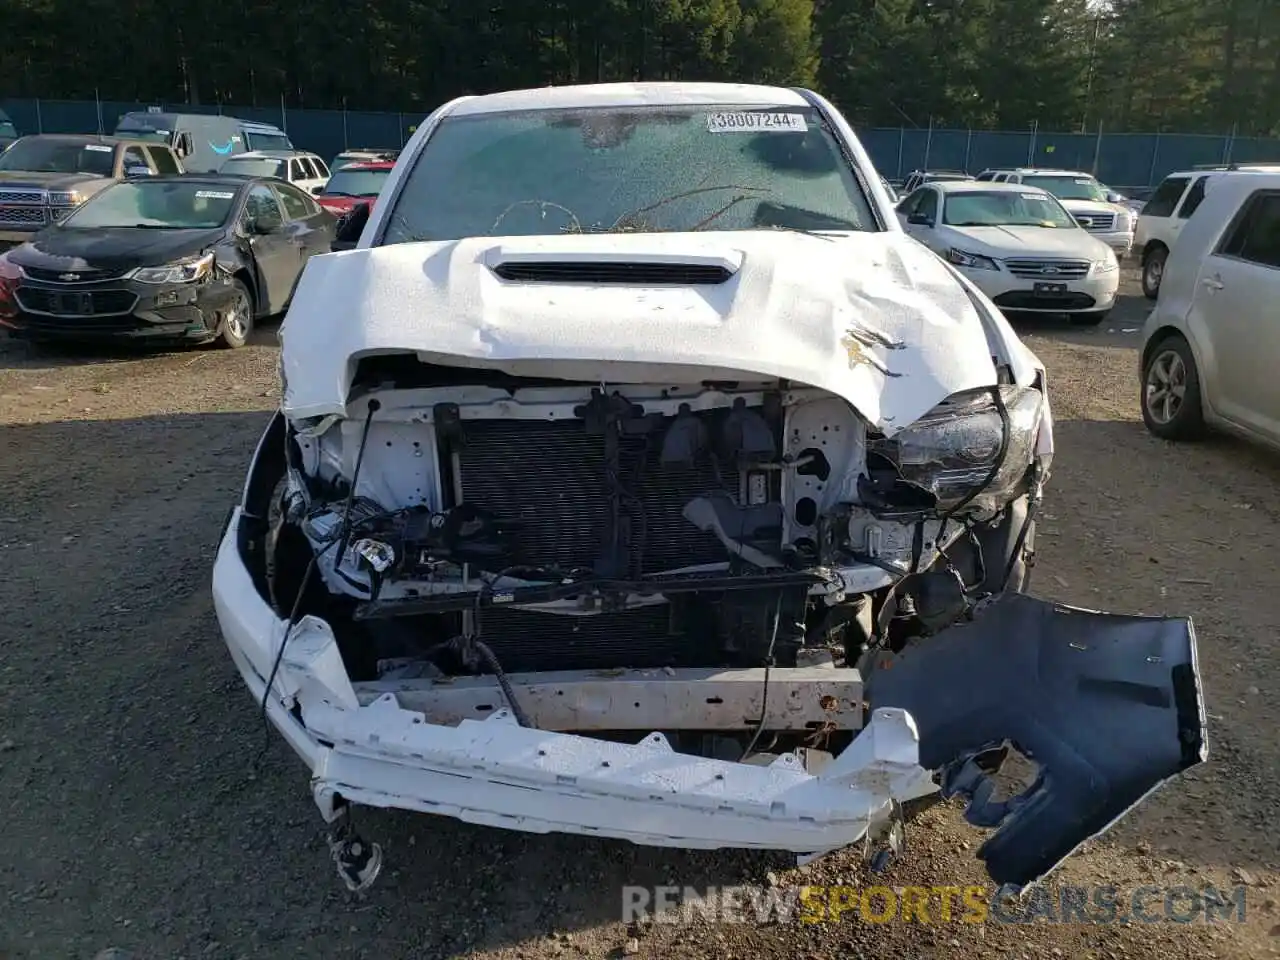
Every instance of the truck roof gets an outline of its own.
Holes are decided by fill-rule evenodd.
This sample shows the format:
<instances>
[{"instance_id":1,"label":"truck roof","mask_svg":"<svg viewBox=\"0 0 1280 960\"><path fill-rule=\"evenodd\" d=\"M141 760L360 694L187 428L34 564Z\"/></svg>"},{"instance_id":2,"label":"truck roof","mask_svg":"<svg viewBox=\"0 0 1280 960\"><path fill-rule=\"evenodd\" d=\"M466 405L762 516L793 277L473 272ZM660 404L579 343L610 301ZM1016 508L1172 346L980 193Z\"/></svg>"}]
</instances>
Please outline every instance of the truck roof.
<instances>
[{"instance_id":1,"label":"truck roof","mask_svg":"<svg viewBox=\"0 0 1280 960\"><path fill-rule=\"evenodd\" d=\"M184 118L194 118L204 120L232 122L238 124L248 132L279 133L285 132L277 126L262 122L250 121L224 114L187 113L167 111L157 112L135 110L122 115L122 117L145 117L157 118L157 122L172 122Z\"/></svg>"}]
</instances>

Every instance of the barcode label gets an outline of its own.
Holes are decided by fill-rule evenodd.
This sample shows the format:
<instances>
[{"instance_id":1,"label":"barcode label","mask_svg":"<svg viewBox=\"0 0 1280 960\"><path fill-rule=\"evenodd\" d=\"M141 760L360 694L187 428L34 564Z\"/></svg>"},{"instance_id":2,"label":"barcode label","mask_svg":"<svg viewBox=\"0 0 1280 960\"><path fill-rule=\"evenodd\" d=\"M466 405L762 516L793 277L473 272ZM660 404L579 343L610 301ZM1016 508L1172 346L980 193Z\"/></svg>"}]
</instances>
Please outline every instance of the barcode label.
<instances>
[{"instance_id":1,"label":"barcode label","mask_svg":"<svg viewBox=\"0 0 1280 960\"><path fill-rule=\"evenodd\" d=\"M708 130L713 133L742 132L778 132L783 133L807 131L807 122L801 114L784 112L735 112L733 113L713 113L708 115Z\"/></svg>"}]
</instances>

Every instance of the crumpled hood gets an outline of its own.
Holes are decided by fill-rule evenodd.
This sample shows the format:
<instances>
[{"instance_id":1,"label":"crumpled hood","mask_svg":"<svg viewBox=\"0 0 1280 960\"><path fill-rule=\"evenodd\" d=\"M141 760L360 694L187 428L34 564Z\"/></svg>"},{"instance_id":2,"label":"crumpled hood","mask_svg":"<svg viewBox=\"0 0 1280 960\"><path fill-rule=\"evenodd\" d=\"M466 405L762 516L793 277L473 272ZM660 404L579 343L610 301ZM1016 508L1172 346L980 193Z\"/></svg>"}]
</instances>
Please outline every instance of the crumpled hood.
<instances>
[{"instance_id":1,"label":"crumpled hood","mask_svg":"<svg viewBox=\"0 0 1280 960\"><path fill-rule=\"evenodd\" d=\"M1110 250L1105 243L1077 228L1052 228L1010 225L1004 226L950 227L965 238L969 251L999 258L1010 256L1083 257L1094 260L1107 259Z\"/></svg>"},{"instance_id":2,"label":"crumpled hood","mask_svg":"<svg viewBox=\"0 0 1280 960\"><path fill-rule=\"evenodd\" d=\"M1029 383L1040 365L994 308L984 322L960 278L935 255L900 232L861 233L829 238L781 230L713 233L564 235L401 244L322 255L309 261L281 330L284 414L293 419L344 414L355 363L363 355L410 351L433 363L499 368L516 373L616 383L740 378L743 373L794 380L840 395L887 435L906 427L952 393L996 383L993 353L1008 360L1019 383ZM492 270L503 261L719 263L735 272L724 284L692 286L504 282Z\"/></svg>"}]
</instances>

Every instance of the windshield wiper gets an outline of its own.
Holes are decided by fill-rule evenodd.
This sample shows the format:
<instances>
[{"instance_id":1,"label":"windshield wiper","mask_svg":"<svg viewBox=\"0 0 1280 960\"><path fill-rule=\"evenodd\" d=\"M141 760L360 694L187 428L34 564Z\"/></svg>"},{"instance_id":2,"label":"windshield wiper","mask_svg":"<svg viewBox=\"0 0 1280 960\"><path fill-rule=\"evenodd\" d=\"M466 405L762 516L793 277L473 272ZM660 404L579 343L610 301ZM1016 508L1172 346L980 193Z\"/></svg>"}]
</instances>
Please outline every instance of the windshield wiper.
<instances>
[{"instance_id":1,"label":"windshield wiper","mask_svg":"<svg viewBox=\"0 0 1280 960\"><path fill-rule=\"evenodd\" d=\"M635 231L638 218L644 214L681 199L706 193L729 190L747 191L736 197L701 223L691 229L695 230L718 217L738 203L755 196L771 194L769 189L735 184L720 185L696 188L674 194L652 203L623 214L616 219L606 232L621 231Z\"/></svg>"}]
</instances>

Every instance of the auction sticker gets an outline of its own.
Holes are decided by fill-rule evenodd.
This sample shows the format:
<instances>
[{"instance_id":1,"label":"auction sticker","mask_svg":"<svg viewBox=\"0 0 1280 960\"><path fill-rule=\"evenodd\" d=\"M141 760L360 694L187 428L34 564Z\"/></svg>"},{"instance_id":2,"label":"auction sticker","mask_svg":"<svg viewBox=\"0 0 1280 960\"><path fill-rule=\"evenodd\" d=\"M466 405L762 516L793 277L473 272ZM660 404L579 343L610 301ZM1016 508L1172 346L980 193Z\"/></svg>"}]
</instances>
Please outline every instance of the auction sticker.
<instances>
[{"instance_id":1,"label":"auction sticker","mask_svg":"<svg viewBox=\"0 0 1280 960\"><path fill-rule=\"evenodd\" d=\"M234 196L234 192L225 192L217 191L201 190L196 192L195 197L201 199L221 199L219 200L232 199Z\"/></svg>"},{"instance_id":2,"label":"auction sticker","mask_svg":"<svg viewBox=\"0 0 1280 960\"><path fill-rule=\"evenodd\" d=\"M105 145L87 144L83 146L86 151L110 153L113 152L113 147Z\"/></svg>"},{"instance_id":3,"label":"auction sticker","mask_svg":"<svg viewBox=\"0 0 1280 960\"><path fill-rule=\"evenodd\" d=\"M708 114L708 131L714 133L753 132L806 132L807 124L803 115L789 112L727 112Z\"/></svg>"}]
</instances>

